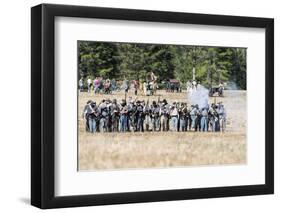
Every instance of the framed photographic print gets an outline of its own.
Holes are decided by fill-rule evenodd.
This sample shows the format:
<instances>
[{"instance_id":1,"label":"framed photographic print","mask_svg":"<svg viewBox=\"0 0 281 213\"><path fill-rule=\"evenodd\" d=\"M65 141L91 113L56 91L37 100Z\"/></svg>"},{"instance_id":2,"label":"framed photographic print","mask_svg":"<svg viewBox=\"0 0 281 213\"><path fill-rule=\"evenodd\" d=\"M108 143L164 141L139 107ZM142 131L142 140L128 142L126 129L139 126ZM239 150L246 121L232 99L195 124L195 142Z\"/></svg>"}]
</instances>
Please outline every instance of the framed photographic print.
<instances>
[{"instance_id":1,"label":"framed photographic print","mask_svg":"<svg viewBox=\"0 0 281 213\"><path fill-rule=\"evenodd\" d=\"M269 18L244 17L141 10L43 4L31 8L31 98L32 113L31 120L31 204L41 208L51 208L144 202L267 194L274 193L274 20Z\"/></svg>"}]
</instances>

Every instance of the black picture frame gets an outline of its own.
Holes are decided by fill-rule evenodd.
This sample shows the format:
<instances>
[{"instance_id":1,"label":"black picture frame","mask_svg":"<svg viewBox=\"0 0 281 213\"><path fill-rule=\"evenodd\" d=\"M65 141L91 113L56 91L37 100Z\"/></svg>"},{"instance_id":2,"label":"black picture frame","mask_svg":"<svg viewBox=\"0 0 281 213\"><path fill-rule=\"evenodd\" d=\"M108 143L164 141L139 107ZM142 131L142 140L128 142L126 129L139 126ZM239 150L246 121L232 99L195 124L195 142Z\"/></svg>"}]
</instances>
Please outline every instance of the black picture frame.
<instances>
[{"instance_id":1,"label":"black picture frame","mask_svg":"<svg viewBox=\"0 0 281 213\"><path fill-rule=\"evenodd\" d=\"M114 204L148 202L176 200L204 198L215 198L220 197L270 194L274 193L274 19L266 18L214 15L186 13L157 11L106 8L98 7L74 6L46 4L42 4L31 8L31 204L37 207L45 209L52 208ZM55 76L54 61L55 57L54 50L54 21L57 16L69 17L92 18L96 18L118 20L127 20L153 22L190 24L260 28L264 28L266 33L265 64L265 104L265 122L265 184L257 185L235 186L231 186L208 188L185 189L121 193L65 196L55 197L54 192L55 187L54 152L55 148L54 144L55 122L55 89L54 80Z\"/></svg>"}]
</instances>

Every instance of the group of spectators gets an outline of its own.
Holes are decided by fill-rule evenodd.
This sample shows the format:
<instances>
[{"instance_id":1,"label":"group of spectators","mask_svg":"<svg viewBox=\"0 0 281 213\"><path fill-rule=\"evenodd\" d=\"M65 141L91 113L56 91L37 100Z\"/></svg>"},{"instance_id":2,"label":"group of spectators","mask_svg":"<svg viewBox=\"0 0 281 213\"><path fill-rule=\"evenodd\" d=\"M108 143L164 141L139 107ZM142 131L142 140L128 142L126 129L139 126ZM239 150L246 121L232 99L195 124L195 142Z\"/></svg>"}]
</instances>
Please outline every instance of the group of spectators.
<instances>
[{"instance_id":1,"label":"group of spectators","mask_svg":"<svg viewBox=\"0 0 281 213\"><path fill-rule=\"evenodd\" d=\"M82 92L87 88L88 93L94 92L94 94L102 93L103 94L109 94L113 92L111 91L114 91L122 89L127 93L131 86L134 90L135 95L137 95L137 94L139 87L140 86L138 81L136 80L128 81L130 80L124 79L123 83L121 83L123 85L119 85L120 83L121 82L116 82L116 80L114 79L107 79L105 80L101 77L97 77L93 80L89 77L85 82L83 78L80 78L79 83L79 91Z\"/></svg>"},{"instance_id":2,"label":"group of spectators","mask_svg":"<svg viewBox=\"0 0 281 213\"><path fill-rule=\"evenodd\" d=\"M95 94L103 92L103 93L108 94L117 89L117 84L115 80L116 79L109 80L111 79L107 79L105 80L101 77L97 77L94 79L93 80L89 77L85 82L83 78L82 77L79 81L79 88L80 92L82 92L87 88L88 93L91 93L91 91L94 91Z\"/></svg>"}]
</instances>

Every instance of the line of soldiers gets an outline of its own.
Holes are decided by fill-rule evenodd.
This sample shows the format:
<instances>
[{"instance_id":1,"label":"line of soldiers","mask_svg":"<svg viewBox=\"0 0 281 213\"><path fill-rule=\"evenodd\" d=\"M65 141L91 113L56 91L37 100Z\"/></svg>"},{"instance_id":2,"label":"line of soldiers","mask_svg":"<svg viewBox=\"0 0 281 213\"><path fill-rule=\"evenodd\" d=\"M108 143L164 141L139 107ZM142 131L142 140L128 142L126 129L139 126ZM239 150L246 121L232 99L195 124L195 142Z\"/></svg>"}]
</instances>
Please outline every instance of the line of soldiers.
<instances>
[{"instance_id":1,"label":"line of soldiers","mask_svg":"<svg viewBox=\"0 0 281 213\"><path fill-rule=\"evenodd\" d=\"M214 103L207 107L201 108L197 105L193 105L189 108L186 103L182 103L176 102L169 104L166 99L157 102L153 101L151 105L148 101L133 100L130 96L128 103L125 99L118 103L116 99L111 100L107 99L103 100L98 105L96 102L89 100L84 108L83 115L86 125L86 131L94 133L97 132L132 132L155 131L201 131L205 132L210 131L216 132L221 131L225 131L226 121L226 112L222 103L214 104Z\"/></svg>"}]
</instances>

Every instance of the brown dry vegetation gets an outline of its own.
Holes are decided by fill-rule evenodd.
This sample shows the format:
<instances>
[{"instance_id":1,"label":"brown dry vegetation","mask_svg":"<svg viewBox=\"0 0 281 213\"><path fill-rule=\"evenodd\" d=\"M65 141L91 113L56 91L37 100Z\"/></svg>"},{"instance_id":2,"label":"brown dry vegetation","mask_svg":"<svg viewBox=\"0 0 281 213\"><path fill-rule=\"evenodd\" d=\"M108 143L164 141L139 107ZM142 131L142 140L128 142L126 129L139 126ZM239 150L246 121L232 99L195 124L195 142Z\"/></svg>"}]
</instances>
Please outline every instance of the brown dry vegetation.
<instances>
[{"instance_id":1,"label":"brown dry vegetation","mask_svg":"<svg viewBox=\"0 0 281 213\"><path fill-rule=\"evenodd\" d=\"M92 134L85 131L84 121L81 116L84 105L90 99L94 100L98 103L105 98L115 98L119 101L124 98L124 93L120 93L111 95L96 95L85 93L79 94L78 107L78 119L79 125L78 140L79 146L78 157L78 161L79 170L92 170L142 168L169 167L174 166L178 167L200 165L213 165L242 164L246 163L246 91L225 91L225 97L210 98L209 102L217 101L222 101L227 111L227 129L225 133L221 133L183 132L155 132L133 133L100 133ZM187 96L185 92L179 93L166 93L163 91L159 91L160 99L166 98L170 102L174 101L187 102ZM159 96L150 96L148 101L157 100ZM139 95L138 100L147 100L148 97Z\"/></svg>"}]
</instances>

